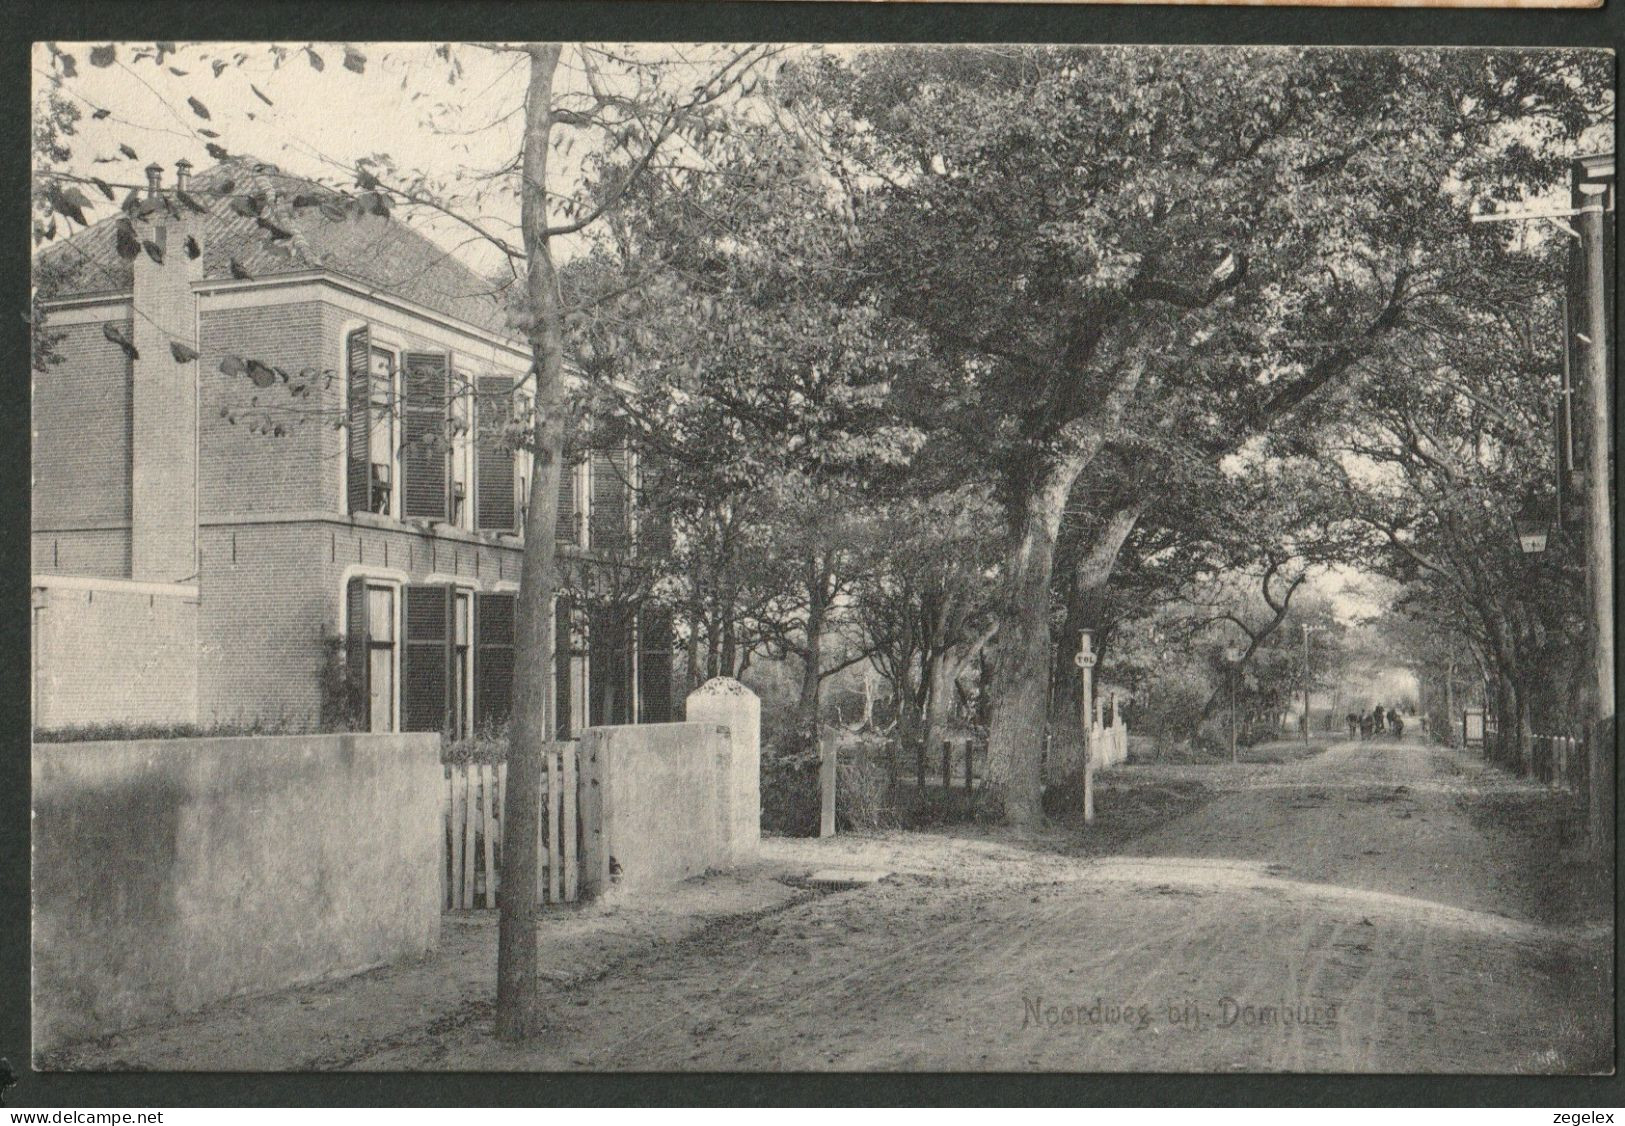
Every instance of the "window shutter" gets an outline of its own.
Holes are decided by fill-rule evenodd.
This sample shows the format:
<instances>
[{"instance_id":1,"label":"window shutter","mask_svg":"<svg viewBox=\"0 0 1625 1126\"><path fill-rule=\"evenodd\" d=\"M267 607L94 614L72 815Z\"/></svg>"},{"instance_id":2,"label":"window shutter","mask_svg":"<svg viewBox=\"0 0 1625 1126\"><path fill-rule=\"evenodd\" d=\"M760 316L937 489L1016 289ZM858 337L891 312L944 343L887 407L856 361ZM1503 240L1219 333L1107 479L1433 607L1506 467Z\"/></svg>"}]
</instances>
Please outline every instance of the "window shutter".
<instances>
[{"instance_id":1,"label":"window shutter","mask_svg":"<svg viewBox=\"0 0 1625 1126\"><path fill-rule=\"evenodd\" d=\"M475 416L476 438L476 528L480 530L517 531L515 493L514 453L507 441L506 431L513 416L511 397L514 381L508 377L487 376L478 379Z\"/></svg>"},{"instance_id":2,"label":"window shutter","mask_svg":"<svg viewBox=\"0 0 1625 1126\"><path fill-rule=\"evenodd\" d=\"M566 446L561 456L558 490L558 503L555 525L555 543L563 545L578 546L580 541L577 508L577 481L575 452Z\"/></svg>"},{"instance_id":3,"label":"window shutter","mask_svg":"<svg viewBox=\"0 0 1625 1126\"><path fill-rule=\"evenodd\" d=\"M671 611L662 607L644 606L639 614L637 675L639 699L638 720L644 723L663 723L673 721L672 696L673 636Z\"/></svg>"},{"instance_id":4,"label":"window shutter","mask_svg":"<svg viewBox=\"0 0 1625 1126\"><path fill-rule=\"evenodd\" d=\"M608 553L625 552L629 546L629 504L628 458L623 447L604 450L595 450L592 455L592 489L590 511L591 528L590 545L593 550Z\"/></svg>"},{"instance_id":5,"label":"window shutter","mask_svg":"<svg viewBox=\"0 0 1625 1126\"><path fill-rule=\"evenodd\" d=\"M356 577L349 580L346 591L345 621L347 670L350 681L358 690L351 700L352 714L347 717L354 730L367 730L367 702L370 697L368 647L369 625L367 619L368 598L365 578Z\"/></svg>"},{"instance_id":6,"label":"window shutter","mask_svg":"<svg viewBox=\"0 0 1625 1126\"><path fill-rule=\"evenodd\" d=\"M442 585L410 585L405 587L403 608L405 631L402 653L402 729L406 731L442 731L447 727L450 717L453 647L453 592L451 587Z\"/></svg>"},{"instance_id":7,"label":"window shutter","mask_svg":"<svg viewBox=\"0 0 1625 1126\"><path fill-rule=\"evenodd\" d=\"M560 740L572 738L572 669L571 660L574 653L571 623L572 618L570 602L567 597L561 595L555 599L554 668L556 738Z\"/></svg>"},{"instance_id":8,"label":"window shutter","mask_svg":"<svg viewBox=\"0 0 1625 1126\"><path fill-rule=\"evenodd\" d=\"M346 408L349 437L346 470L346 492L349 512L369 512L370 477L369 438L371 423L370 398L370 330L364 326L349 333L346 343L347 381L347 401Z\"/></svg>"},{"instance_id":9,"label":"window shutter","mask_svg":"<svg viewBox=\"0 0 1625 1126\"><path fill-rule=\"evenodd\" d=\"M449 520L450 453L446 439L446 424L449 399L449 359L444 353L407 353L405 358L402 467L402 514L405 519L423 518L441 521Z\"/></svg>"},{"instance_id":10,"label":"window shutter","mask_svg":"<svg viewBox=\"0 0 1625 1126\"><path fill-rule=\"evenodd\" d=\"M476 593L474 602L475 626L474 676L475 690L474 720L477 732L505 725L511 712L514 669L514 639L515 595L506 593Z\"/></svg>"}]
</instances>

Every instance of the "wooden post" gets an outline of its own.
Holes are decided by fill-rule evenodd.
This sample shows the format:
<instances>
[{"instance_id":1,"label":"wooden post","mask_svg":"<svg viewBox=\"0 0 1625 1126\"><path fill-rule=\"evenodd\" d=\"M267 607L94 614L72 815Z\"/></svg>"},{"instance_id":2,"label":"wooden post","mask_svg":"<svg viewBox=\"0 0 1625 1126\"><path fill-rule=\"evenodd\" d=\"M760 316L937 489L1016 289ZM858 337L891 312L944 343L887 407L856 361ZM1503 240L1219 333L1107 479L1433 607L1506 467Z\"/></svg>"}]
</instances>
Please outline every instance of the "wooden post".
<instances>
[{"instance_id":1,"label":"wooden post","mask_svg":"<svg viewBox=\"0 0 1625 1126\"><path fill-rule=\"evenodd\" d=\"M577 802L578 780L577 745L566 742L557 744L561 751L561 844L559 865L562 869L563 897L565 902L574 902L578 898L579 880L579 866L577 861L578 807Z\"/></svg>"},{"instance_id":2,"label":"wooden post","mask_svg":"<svg viewBox=\"0 0 1625 1126\"><path fill-rule=\"evenodd\" d=\"M582 893L589 898L603 894L609 887L610 875L609 868L613 812L612 778L609 767L607 741L603 730L589 729L581 733L577 746L582 787L579 808L582 827L582 845L579 863Z\"/></svg>"},{"instance_id":3,"label":"wooden post","mask_svg":"<svg viewBox=\"0 0 1625 1126\"><path fill-rule=\"evenodd\" d=\"M482 844L485 878L484 902L487 909L496 907L495 890L494 849L493 789L492 772L490 764L479 764L479 784L480 788Z\"/></svg>"},{"instance_id":4,"label":"wooden post","mask_svg":"<svg viewBox=\"0 0 1625 1126\"><path fill-rule=\"evenodd\" d=\"M463 776L461 797L464 810L463 841L463 874L462 907L468 910L474 908L475 856L476 850L474 789L471 766L465 765L462 769Z\"/></svg>"},{"instance_id":5,"label":"wooden post","mask_svg":"<svg viewBox=\"0 0 1625 1126\"><path fill-rule=\"evenodd\" d=\"M973 790L973 749L971 739L967 737L962 740L964 759L964 769L965 787L968 794Z\"/></svg>"},{"instance_id":6,"label":"wooden post","mask_svg":"<svg viewBox=\"0 0 1625 1126\"><path fill-rule=\"evenodd\" d=\"M561 871L563 864L562 833L563 810L562 801L564 787L562 783L559 754L559 743L548 743L546 753L546 774L548 789L546 808L546 819L548 827L548 847L549 863L548 868L547 901L555 903L562 901Z\"/></svg>"},{"instance_id":7,"label":"wooden post","mask_svg":"<svg viewBox=\"0 0 1625 1126\"><path fill-rule=\"evenodd\" d=\"M491 808L494 829L496 854L490 871L494 886L494 892L500 904L505 819L503 802L506 788L506 762L491 766L493 777L493 796Z\"/></svg>"},{"instance_id":8,"label":"wooden post","mask_svg":"<svg viewBox=\"0 0 1625 1126\"><path fill-rule=\"evenodd\" d=\"M559 860L552 852L551 842L552 830L548 828L548 780L545 756L543 756L543 771L537 785L542 786L536 802L536 903L548 903L548 873Z\"/></svg>"},{"instance_id":9,"label":"wooden post","mask_svg":"<svg viewBox=\"0 0 1625 1126\"><path fill-rule=\"evenodd\" d=\"M450 874L451 864L455 855L452 833L454 821L455 794L450 765L443 768L446 781L445 808L442 829L442 847L444 853L440 867L442 910L453 905L450 898L453 880Z\"/></svg>"},{"instance_id":10,"label":"wooden post","mask_svg":"<svg viewBox=\"0 0 1625 1126\"><path fill-rule=\"evenodd\" d=\"M825 732L820 741L820 767L819 771L820 793L820 838L835 836L835 809L838 762L837 732L833 731Z\"/></svg>"},{"instance_id":11,"label":"wooden post","mask_svg":"<svg viewBox=\"0 0 1625 1126\"><path fill-rule=\"evenodd\" d=\"M942 772L943 784L945 788L952 788L951 767L952 743L948 740L944 740L942 744Z\"/></svg>"}]
</instances>

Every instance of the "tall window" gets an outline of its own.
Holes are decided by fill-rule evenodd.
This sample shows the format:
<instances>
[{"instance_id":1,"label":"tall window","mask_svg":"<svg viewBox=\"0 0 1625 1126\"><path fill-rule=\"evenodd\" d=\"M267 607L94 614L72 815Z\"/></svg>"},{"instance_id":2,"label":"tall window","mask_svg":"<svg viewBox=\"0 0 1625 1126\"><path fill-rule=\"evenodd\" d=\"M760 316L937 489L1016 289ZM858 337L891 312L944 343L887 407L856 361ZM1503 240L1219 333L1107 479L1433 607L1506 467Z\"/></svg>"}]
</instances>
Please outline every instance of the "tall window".
<instances>
[{"instance_id":1,"label":"tall window","mask_svg":"<svg viewBox=\"0 0 1625 1126\"><path fill-rule=\"evenodd\" d=\"M367 588L367 611L366 634L369 731L376 733L395 731L396 692L395 593L393 587L370 584Z\"/></svg>"},{"instance_id":2,"label":"tall window","mask_svg":"<svg viewBox=\"0 0 1625 1126\"><path fill-rule=\"evenodd\" d=\"M397 369L394 352L373 346L370 359L368 449L369 511L383 515L394 515L397 510L395 499L395 483L397 479L398 419L395 408L397 395Z\"/></svg>"},{"instance_id":3,"label":"tall window","mask_svg":"<svg viewBox=\"0 0 1625 1126\"><path fill-rule=\"evenodd\" d=\"M450 407L453 422L450 464L451 484L449 522L456 527L470 531L475 526L473 489L475 444L473 430L475 419L475 408L472 385L459 374L453 377L453 400Z\"/></svg>"}]
</instances>

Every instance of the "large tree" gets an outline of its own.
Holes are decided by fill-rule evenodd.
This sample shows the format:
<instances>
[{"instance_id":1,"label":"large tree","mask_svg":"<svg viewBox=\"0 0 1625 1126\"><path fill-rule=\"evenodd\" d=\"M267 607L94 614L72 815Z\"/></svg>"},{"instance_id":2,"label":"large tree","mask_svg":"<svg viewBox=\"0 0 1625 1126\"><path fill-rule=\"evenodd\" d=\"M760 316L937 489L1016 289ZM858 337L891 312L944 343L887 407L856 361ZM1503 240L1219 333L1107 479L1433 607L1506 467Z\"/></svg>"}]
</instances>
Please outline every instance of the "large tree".
<instances>
[{"instance_id":1,"label":"large tree","mask_svg":"<svg viewBox=\"0 0 1625 1126\"><path fill-rule=\"evenodd\" d=\"M1052 645L1051 582L1058 529L1075 482L1155 396L1203 394L1236 444L1302 413L1372 358L1415 305L1435 298L1450 266L1434 253L1441 232L1461 226L1460 178L1490 169L1515 180L1527 146L1509 122L1571 124L1592 62L1564 63L1552 56L1423 51L995 48L878 50L806 70L805 95L826 107L842 165L862 188L857 209L860 258L880 306L926 339L934 357L910 392L925 424L994 487L1009 527L990 748L991 777L1012 823L1038 818L1042 738Z\"/></svg>"}]
</instances>

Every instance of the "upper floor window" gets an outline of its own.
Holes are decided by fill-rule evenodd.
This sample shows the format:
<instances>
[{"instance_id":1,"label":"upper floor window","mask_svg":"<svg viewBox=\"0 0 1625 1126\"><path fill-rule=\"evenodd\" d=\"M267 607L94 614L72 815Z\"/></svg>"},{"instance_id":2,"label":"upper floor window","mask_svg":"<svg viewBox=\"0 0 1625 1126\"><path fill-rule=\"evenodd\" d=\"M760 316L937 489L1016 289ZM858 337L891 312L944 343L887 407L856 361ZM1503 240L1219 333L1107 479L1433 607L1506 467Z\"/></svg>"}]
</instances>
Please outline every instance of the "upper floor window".
<instances>
[{"instance_id":1,"label":"upper floor window","mask_svg":"<svg viewBox=\"0 0 1625 1126\"><path fill-rule=\"evenodd\" d=\"M370 416L367 445L368 455L368 511L383 515L395 515L394 484L397 478L398 421L395 406L398 397L396 356L394 352L374 345L370 350Z\"/></svg>"},{"instance_id":2,"label":"upper floor window","mask_svg":"<svg viewBox=\"0 0 1625 1126\"><path fill-rule=\"evenodd\" d=\"M346 336L348 449L346 494L348 510L449 525L460 529L517 532L520 528L515 459L511 432L513 378L470 374L457 370L451 353L394 349L377 340L371 326L356 329Z\"/></svg>"}]
</instances>

